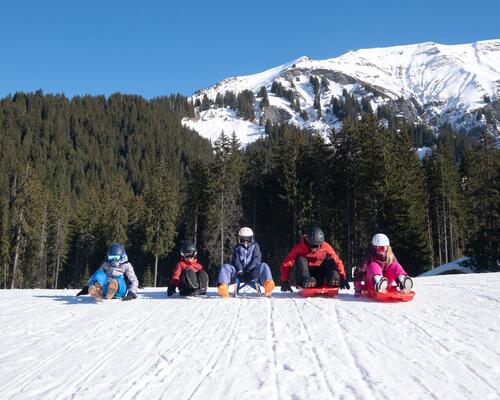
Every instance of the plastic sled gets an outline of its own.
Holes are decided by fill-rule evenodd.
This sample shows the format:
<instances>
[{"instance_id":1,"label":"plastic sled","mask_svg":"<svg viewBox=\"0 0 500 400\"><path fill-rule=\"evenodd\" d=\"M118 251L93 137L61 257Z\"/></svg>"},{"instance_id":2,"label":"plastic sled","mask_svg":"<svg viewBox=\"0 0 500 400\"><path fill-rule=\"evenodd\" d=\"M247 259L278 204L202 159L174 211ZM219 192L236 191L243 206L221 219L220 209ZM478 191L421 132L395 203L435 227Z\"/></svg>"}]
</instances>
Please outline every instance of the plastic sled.
<instances>
[{"instance_id":1,"label":"plastic sled","mask_svg":"<svg viewBox=\"0 0 500 400\"><path fill-rule=\"evenodd\" d=\"M325 287L315 287L311 288L301 288L299 289L299 293L304 297L309 297L322 296L333 297L337 295L339 291L339 288Z\"/></svg>"},{"instance_id":2,"label":"plastic sled","mask_svg":"<svg viewBox=\"0 0 500 400\"><path fill-rule=\"evenodd\" d=\"M406 292L400 291L394 286L387 288L387 291L380 292L370 289L365 289L362 293L367 297L372 298L378 302L407 302L412 300L416 293L413 291Z\"/></svg>"}]
</instances>

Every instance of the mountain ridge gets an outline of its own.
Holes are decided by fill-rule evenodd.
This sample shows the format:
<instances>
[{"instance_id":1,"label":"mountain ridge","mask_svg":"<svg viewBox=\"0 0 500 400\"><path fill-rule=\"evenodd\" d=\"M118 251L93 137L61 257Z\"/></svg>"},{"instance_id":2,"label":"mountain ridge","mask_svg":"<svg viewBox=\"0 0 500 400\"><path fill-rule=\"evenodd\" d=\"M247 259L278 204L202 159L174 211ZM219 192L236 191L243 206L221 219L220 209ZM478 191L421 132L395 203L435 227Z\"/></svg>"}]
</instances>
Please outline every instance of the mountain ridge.
<instances>
[{"instance_id":1,"label":"mountain ridge","mask_svg":"<svg viewBox=\"0 0 500 400\"><path fill-rule=\"evenodd\" d=\"M214 103L218 95L230 91L237 94L247 90L257 97L253 105L255 117L253 121L242 118L238 110L212 106L208 109L198 108L197 118L183 120L185 125L212 139L218 136L223 129L229 134L233 129L242 142L247 143L264 133L265 121L293 124L303 128L322 133L341 126L341 119L335 116L331 107L333 98L341 98L346 91L360 102L365 96L375 113L381 105L386 105L410 123L425 125L436 131L443 123L449 123L458 130L474 134L484 130L495 136L500 137L500 39L491 39L468 44L446 45L430 42L350 51L340 56L323 60L316 60L303 56L283 64L252 75L230 77L194 93L190 99L197 104L205 97ZM287 100L271 92L272 86L278 82L289 92ZM263 106L258 96L262 86L269 92L269 106ZM316 78L321 81L320 89L314 88L310 78ZM291 104L290 97L296 102Z\"/></svg>"}]
</instances>

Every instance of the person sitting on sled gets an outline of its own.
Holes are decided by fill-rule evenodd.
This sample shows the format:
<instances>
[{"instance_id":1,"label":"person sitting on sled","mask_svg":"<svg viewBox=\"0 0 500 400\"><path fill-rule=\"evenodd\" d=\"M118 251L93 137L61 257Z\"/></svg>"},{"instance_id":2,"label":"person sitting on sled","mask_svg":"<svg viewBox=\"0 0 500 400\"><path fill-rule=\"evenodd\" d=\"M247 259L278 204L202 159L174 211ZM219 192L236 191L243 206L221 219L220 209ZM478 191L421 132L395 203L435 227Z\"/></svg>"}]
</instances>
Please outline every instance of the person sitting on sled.
<instances>
[{"instance_id":1,"label":"person sitting on sled","mask_svg":"<svg viewBox=\"0 0 500 400\"><path fill-rule=\"evenodd\" d=\"M311 288L325 286L343 289L350 289L350 285L347 281L343 264L333 249L324 239L324 233L319 227L313 227L308 230L299 243L294 246L281 265L281 291L292 291L289 280L290 268L295 267L296 286L304 288Z\"/></svg>"},{"instance_id":2,"label":"person sitting on sled","mask_svg":"<svg viewBox=\"0 0 500 400\"><path fill-rule=\"evenodd\" d=\"M360 294L362 290L362 280L365 284L365 288L381 292L384 291L395 282L401 291L410 291L413 286L413 282L399 263L396 258L390 246L389 238L384 234L378 233L372 237L371 248L361 263L355 270L353 279L354 283L355 293Z\"/></svg>"},{"instance_id":3,"label":"person sitting on sled","mask_svg":"<svg viewBox=\"0 0 500 400\"><path fill-rule=\"evenodd\" d=\"M124 301L136 299L136 295L139 283L132 265L128 260L124 245L119 243L114 243L109 247L107 255L107 260L103 262L99 268L91 277L82 289L77 296L89 294L99 300L104 298L111 299L114 297L122 298ZM127 278L128 284L127 283L125 278Z\"/></svg>"},{"instance_id":4,"label":"person sitting on sled","mask_svg":"<svg viewBox=\"0 0 500 400\"><path fill-rule=\"evenodd\" d=\"M192 296L203 295L207 293L209 279L207 274L203 269L202 265L197 261L197 251L195 245L189 241L182 244L180 253L181 259L176 265L175 269L169 284L167 292L167 296L171 296L175 294L177 287L179 288L179 294L182 296Z\"/></svg>"},{"instance_id":5,"label":"person sitting on sled","mask_svg":"<svg viewBox=\"0 0 500 400\"><path fill-rule=\"evenodd\" d=\"M238 243L234 248L231 263L222 265L218 276L218 294L225 299L229 296L229 284L235 283L237 278L239 281L246 282L252 280L256 280L260 284L264 286L265 296L270 297L275 286L272 276L270 268L266 263L261 262L262 257L259 245L254 239L253 230L248 227L242 227L238 232Z\"/></svg>"}]
</instances>

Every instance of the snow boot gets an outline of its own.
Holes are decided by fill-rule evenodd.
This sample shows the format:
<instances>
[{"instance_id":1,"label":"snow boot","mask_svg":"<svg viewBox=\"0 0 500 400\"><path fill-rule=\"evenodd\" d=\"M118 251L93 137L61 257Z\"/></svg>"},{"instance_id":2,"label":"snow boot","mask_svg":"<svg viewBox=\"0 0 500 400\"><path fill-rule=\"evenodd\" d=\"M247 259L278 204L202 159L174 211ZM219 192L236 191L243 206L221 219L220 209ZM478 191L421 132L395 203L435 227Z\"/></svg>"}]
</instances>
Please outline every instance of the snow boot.
<instances>
[{"instance_id":1,"label":"snow boot","mask_svg":"<svg viewBox=\"0 0 500 400\"><path fill-rule=\"evenodd\" d=\"M377 292L382 292L386 290L388 286L388 282L386 278L379 275L375 275L373 278L374 287Z\"/></svg>"},{"instance_id":2,"label":"snow boot","mask_svg":"<svg viewBox=\"0 0 500 400\"><path fill-rule=\"evenodd\" d=\"M229 289L227 284L222 283L218 285L218 294L223 298L228 298L229 296Z\"/></svg>"},{"instance_id":3,"label":"snow boot","mask_svg":"<svg viewBox=\"0 0 500 400\"><path fill-rule=\"evenodd\" d=\"M397 282L399 290L405 292L410 292L413 287L413 282L411 278L407 276L403 275L399 275L397 278Z\"/></svg>"},{"instance_id":4,"label":"snow boot","mask_svg":"<svg viewBox=\"0 0 500 400\"><path fill-rule=\"evenodd\" d=\"M305 288L313 288L317 286L317 282L315 278L313 277L309 277L311 278L304 278L302 281L302 287Z\"/></svg>"},{"instance_id":5,"label":"snow boot","mask_svg":"<svg viewBox=\"0 0 500 400\"><path fill-rule=\"evenodd\" d=\"M332 288L339 288L340 284L339 278L338 277L334 277L328 282L328 286Z\"/></svg>"},{"instance_id":6,"label":"snow boot","mask_svg":"<svg viewBox=\"0 0 500 400\"><path fill-rule=\"evenodd\" d=\"M89 286L89 287L88 291L90 296L94 297L97 300L95 301L100 301L103 299L102 292L102 286L97 282L96 281L93 285Z\"/></svg>"},{"instance_id":7,"label":"snow boot","mask_svg":"<svg viewBox=\"0 0 500 400\"><path fill-rule=\"evenodd\" d=\"M106 299L112 299L114 296L118 289L118 283L116 279L109 279L108 282L108 288L106 296Z\"/></svg>"},{"instance_id":8,"label":"snow boot","mask_svg":"<svg viewBox=\"0 0 500 400\"><path fill-rule=\"evenodd\" d=\"M275 287L275 285L272 279L269 279L265 281L263 285L264 286L265 294L266 297L270 297L272 296L272 292Z\"/></svg>"}]
</instances>

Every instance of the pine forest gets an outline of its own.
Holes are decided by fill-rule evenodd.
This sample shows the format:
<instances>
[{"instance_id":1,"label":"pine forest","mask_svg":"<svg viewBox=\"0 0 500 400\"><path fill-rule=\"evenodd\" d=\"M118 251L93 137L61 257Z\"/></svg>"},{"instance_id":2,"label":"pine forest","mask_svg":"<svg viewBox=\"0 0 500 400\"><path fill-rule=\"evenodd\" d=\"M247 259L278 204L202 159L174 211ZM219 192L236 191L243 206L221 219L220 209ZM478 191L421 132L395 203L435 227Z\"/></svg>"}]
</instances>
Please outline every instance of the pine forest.
<instances>
[{"instance_id":1,"label":"pine forest","mask_svg":"<svg viewBox=\"0 0 500 400\"><path fill-rule=\"evenodd\" d=\"M38 93L20 93L0 99L0 282L2 288L79 288L99 266L110 243L122 242L143 286L166 286L184 240L195 242L200 262L206 267L214 286L218 267L229 258L239 226L250 226L277 281L280 263L308 227L319 225L349 271L359 262L373 234L381 231L389 235L399 261L412 276L463 256L472 256L483 270L499 270L500 212L500 151L489 135L470 137L444 125L436 135L424 127L408 125L383 108L376 113L350 96L332 100L332 112L343 116L343 128L324 137L292 126L266 124L266 135L244 147L233 132L224 132L212 143L181 124L181 119L198 111L188 98L176 95L149 100L130 95L68 97ZM254 119L251 93L233 96L232 104L248 119ZM421 160L415 152L417 146L428 145L433 151ZM217 98L216 106L225 106L229 99ZM214 107L209 101L201 107Z\"/></svg>"}]
</instances>

